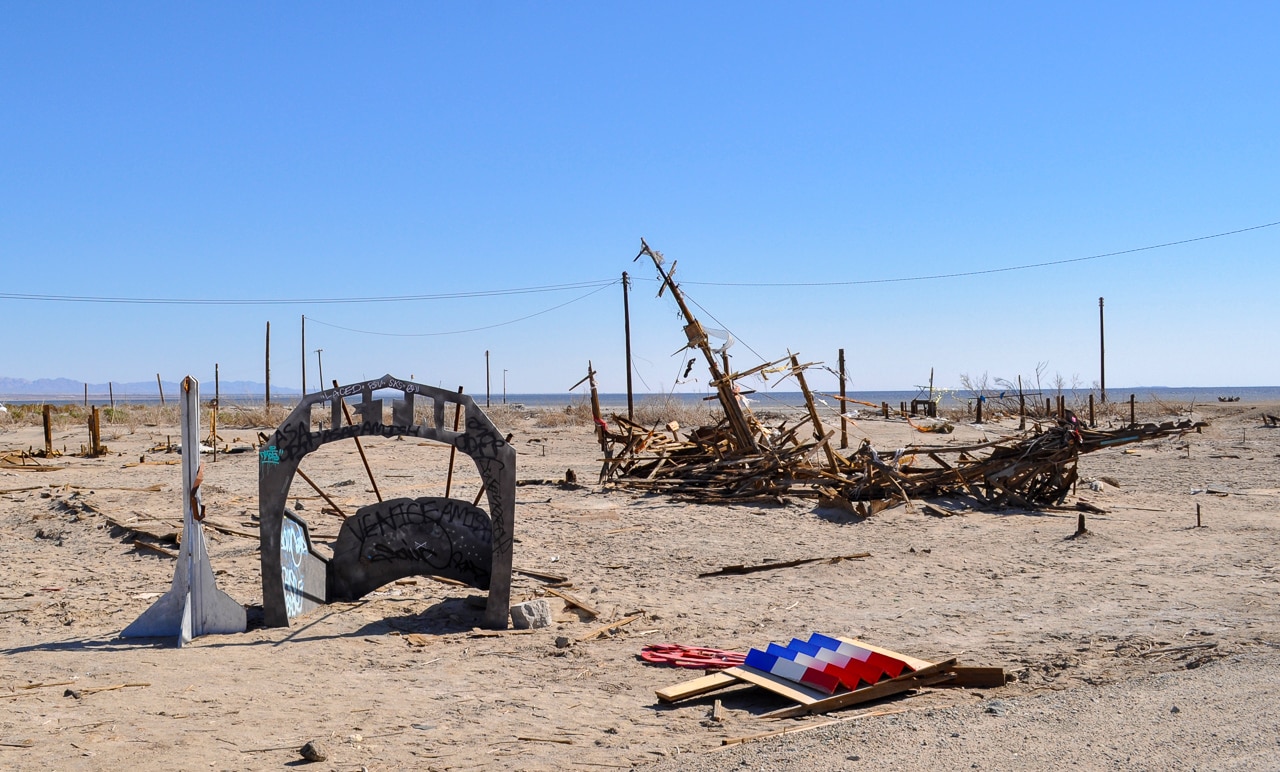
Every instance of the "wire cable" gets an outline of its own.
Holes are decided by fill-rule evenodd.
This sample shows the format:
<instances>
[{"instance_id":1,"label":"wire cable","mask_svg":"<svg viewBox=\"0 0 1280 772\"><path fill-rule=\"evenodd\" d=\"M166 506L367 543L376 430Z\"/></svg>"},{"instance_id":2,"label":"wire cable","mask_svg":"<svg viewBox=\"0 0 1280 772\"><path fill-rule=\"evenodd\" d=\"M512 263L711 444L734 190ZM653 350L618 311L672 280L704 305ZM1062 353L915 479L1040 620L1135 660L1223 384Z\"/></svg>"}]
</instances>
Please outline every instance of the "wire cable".
<instances>
[{"instance_id":1,"label":"wire cable","mask_svg":"<svg viewBox=\"0 0 1280 772\"><path fill-rule=\"evenodd\" d=\"M393 337L432 337L462 334L492 329L510 325L543 315L585 299L621 282L619 278L578 297L543 310L514 319L489 325L466 329L438 332L416 333L404 333L363 330L330 323L308 316L307 321L313 322L329 327L359 334Z\"/></svg>"},{"instance_id":2,"label":"wire cable","mask_svg":"<svg viewBox=\"0 0 1280 772\"><path fill-rule=\"evenodd\" d=\"M0 293L0 299L69 302L130 304L221 305L274 305L388 303L493 297L561 291L588 288L604 288L619 283L621 279L604 279L549 285L493 290L484 290L416 295L320 298L229 299L116 297L96 296L75 296L19 293Z\"/></svg>"},{"instance_id":3,"label":"wire cable","mask_svg":"<svg viewBox=\"0 0 1280 772\"><path fill-rule=\"evenodd\" d=\"M841 281L799 282L718 282L688 281L680 282L681 286L690 285L736 287L810 287L866 285L911 282L967 277L1032 269L1083 262L1159 249L1230 236L1280 225L1277 221L1230 231L1082 257L1013 266L952 273L890 278Z\"/></svg>"}]
</instances>

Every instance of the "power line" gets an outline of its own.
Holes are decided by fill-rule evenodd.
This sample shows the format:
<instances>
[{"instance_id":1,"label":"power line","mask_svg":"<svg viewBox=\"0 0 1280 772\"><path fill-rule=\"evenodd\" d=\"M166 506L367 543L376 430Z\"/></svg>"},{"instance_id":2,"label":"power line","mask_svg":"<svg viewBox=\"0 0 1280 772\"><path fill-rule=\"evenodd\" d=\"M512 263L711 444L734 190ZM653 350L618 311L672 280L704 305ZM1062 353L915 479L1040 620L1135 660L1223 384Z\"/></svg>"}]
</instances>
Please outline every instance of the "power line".
<instances>
[{"instance_id":1,"label":"power line","mask_svg":"<svg viewBox=\"0 0 1280 772\"><path fill-rule=\"evenodd\" d=\"M431 337L461 334L487 330L510 325L542 315L580 301L600 292L609 287L620 283L621 279L616 279L581 296L540 311L528 315L502 322L473 328L457 330L425 333L405 333L363 330L330 323L308 316L307 320L329 327L360 334L394 337Z\"/></svg>"},{"instance_id":2,"label":"power line","mask_svg":"<svg viewBox=\"0 0 1280 772\"><path fill-rule=\"evenodd\" d=\"M1280 221L1268 223L1220 233L1082 257L1014 266L952 273L890 278L840 281L800 282L715 282L683 281L680 285L724 286L729 287L813 287L863 285L910 282L977 276L1083 262L1153 250L1224 237L1280 225Z\"/></svg>"},{"instance_id":3,"label":"power line","mask_svg":"<svg viewBox=\"0 0 1280 772\"><path fill-rule=\"evenodd\" d=\"M557 284L503 289L392 296L298 298L159 298L112 296L66 295L0 292L0 300L20 300L52 302L152 305L309 305L393 303L495 297L563 291L588 288L601 289L618 283L618 279L599 279ZM1220 238L1277 226L1280 220L1259 225L1213 234L1076 258L970 271L901 277L840 281L782 282L730 282L684 281L680 285L739 287L811 287L864 285L911 282L976 276L1085 262ZM635 277L639 280L656 281L645 277Z\"/></svg>"},{"instance_id":4,"label":"power line","mask_svg":"<svg viewBox=\"0 0 1280 772\"><path fill-rule=\"evenodd\" d=\"M602 289L618 283L620 279L603 279L560 284L493 290L485 290L417 295L323 298L275 298L271 299L201 298L164 298L79 296L15 293L0 293L0 299L64 302L129 304L153 305L158 304L193 305L274 305L388 303L493 297L563 291L588 288Z\"/></svg>"}]
</instances>

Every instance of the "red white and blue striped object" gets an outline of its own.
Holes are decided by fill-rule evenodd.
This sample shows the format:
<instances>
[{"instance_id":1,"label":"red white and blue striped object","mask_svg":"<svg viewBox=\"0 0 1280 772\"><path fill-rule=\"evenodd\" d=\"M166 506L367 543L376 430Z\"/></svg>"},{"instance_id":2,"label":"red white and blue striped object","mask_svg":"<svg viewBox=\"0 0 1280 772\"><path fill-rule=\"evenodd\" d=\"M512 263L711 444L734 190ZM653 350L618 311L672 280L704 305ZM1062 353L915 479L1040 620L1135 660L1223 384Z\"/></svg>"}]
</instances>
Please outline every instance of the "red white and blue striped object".
<instances>
[{"instance_id":1,"label":"red white and blue striped object","mask_svg":"<svg viewBox=\"0 0 1280 772\"><path fill-rule=\"evenodd\" d=\"M854 644L813 632L808 642L794 638L786 647L771 642L765 650L749 649L744 665L814 688L830 695L840 686L852 690L890 678L895 678L912 668L901 660Z\"/></svg>"}]
</instances>

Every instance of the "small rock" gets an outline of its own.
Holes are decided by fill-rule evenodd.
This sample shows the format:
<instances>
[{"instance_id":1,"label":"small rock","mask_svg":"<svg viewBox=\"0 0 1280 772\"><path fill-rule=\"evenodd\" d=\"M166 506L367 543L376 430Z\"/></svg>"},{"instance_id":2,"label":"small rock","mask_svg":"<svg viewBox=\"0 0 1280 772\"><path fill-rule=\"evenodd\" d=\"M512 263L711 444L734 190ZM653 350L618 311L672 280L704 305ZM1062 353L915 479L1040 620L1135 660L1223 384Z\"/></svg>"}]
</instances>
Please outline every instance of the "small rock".
<instances>
[{"instance_id":1,"label":"small rock","mask_svg":"<svg viewBox=\"0 0 1280 772\"><path fill-rule=\"evenodd\" d=\"M1000 700L990 700L985 707L985 712L992 715L1001 716L1005 715L1007 708L1007 704Z\"/></svg>"},{"instance_id":2,"label":"small rock","mask_svg":"<svg viewBox=\"0 0 1280 772\"><path fill-rule=\"evenodd\" d=\"M528 629L548 627L552 621L552 612L550 603L545 599L536 599L512 606L510 612L513 625L516 629Z\"/></svg>"},{"instance_id":3,"label":"small rock","mask_svg":"<svg viewBox=\"0 0 1280 772\"><path fill-rule=\"evenodd\" d=\"M559 649L563 649L569 647L571 642L569 638L565 636L558 636L555 640L555 646Z\"/></svg>"},{"instance_id":4,"label":"small rock","mask_svg":"<svg viewBox=\"0 0 1280 772\"><path fill-rule=\"evenodd\" d=\"M309 741L302 746L299 752L302 758L310 762L318 762L327 760L327 754L323 747L316 741Z\"/></svg>"},{"instance_id":5,"label":"small rock","mask_svg":"<svg viewBox=\"0 0 1280 772\"><path fill-rule=\"evenodd\" d=\"M1178 706L1174 705L1172 707L1170 712L1173 714L1177 714L1181 712Z\"/></svg>"}]
</instances>

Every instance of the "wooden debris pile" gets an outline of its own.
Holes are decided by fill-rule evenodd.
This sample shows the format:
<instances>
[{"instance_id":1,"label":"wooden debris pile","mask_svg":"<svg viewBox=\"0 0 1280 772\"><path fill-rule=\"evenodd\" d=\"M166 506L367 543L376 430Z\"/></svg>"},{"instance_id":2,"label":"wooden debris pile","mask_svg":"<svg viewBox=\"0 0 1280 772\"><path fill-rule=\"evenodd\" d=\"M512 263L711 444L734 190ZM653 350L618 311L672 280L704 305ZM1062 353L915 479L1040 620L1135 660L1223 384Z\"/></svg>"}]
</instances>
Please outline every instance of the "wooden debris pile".
<instances>
[{"instance_id":1,"label":"wooden debris pile","mask_svg":"<svg viewBox=\"0 0 1280 772\"><path fill-rule=\"evenodd\" d=\"M724 417L716 424L682 431L676 423L649 428L614 414L612 426L596 417L605 459L602 476L617 485L704 502L782 501L783 496L814 498L824 505L841 507L865 516L913 499L950 495L966 495L982 506L1047 506L1061 503L1077 480L1077 458L1085 452L1196 430L1205 424L1189 422L1136 425L1113 431L1087 430L1071 414L1043 432L962 447L913 445L882 455L867 441L849 455L838 452L831 440L835 433L824 428L804 376L807 367L795 355L739 373L731 372L726 354L712 350L706 331L691 313L659 254L643 244L640 256L649 255L687 322L688 347L703 352ZM743 404L738 380L763 371L781 372L795 378L806 403L807 414L797 423L766 426Z\"/></svg>"},{"instance_id":2,"label":"wooden debris pile","mask_svg":"<svg viewBox=\"0 0 1280 772\"><path fill-rule=\"evenodd\" d=\"M823 497L866 516L899 501L964 493L986 507L1014 506L1031 507L1061 504L1078 480L1077 461L1080 455L1105 448L1191 431L1205 424L1187 421L1129 427L1113 431L1097 431L1079 427L1068 419L1040 433L1019 439L993 441L965 447L945 446L908 446L886 461L866 440L851 457L862 467L843 487L830 486Z\"/></svg>"}]
</instances>

